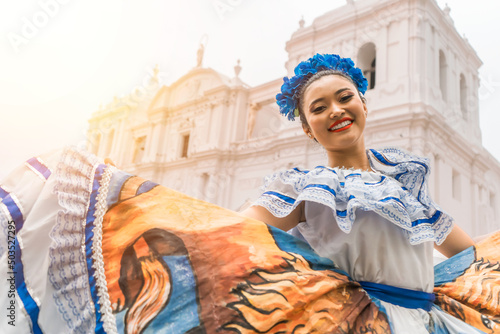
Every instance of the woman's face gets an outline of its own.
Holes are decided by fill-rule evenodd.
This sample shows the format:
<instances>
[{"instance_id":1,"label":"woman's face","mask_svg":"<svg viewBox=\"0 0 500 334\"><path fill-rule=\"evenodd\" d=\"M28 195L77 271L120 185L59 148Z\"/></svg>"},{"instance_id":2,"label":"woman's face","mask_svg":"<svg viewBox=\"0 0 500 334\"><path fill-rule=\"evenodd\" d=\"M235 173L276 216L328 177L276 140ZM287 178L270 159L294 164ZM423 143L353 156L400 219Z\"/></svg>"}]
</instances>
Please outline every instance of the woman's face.
<instances>
[{"instance_id":1,"label":"woman's face","mask_svg":"<svg viewBox=\"0 0 500 334\"><path fill-rule=\"evenodd\" d=\"M308 87L304 93L303 102L303 108L309 127L304 126L304 131L308 134L310 133L326 150L331 152L358 149L365 150L364 144L363 133L365 127L367 111L366 105L361 99L357 90L353 84L345 78L339 75L327 75L316 80Z\"/></svg>"}]
</instances>

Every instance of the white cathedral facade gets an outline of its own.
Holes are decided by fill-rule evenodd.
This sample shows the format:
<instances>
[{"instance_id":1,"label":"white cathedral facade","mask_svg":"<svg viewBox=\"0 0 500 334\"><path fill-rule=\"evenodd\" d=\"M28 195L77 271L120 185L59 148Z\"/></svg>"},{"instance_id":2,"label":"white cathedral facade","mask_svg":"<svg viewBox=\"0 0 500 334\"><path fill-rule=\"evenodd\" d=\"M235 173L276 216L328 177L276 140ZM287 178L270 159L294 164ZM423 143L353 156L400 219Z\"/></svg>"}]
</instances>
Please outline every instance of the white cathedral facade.
<instances>
[{"instance_id":1,"label":"white cathedral facade","mask_svg":"<svg viewBox=\"0 0 500 334\"><path fill-rule=\"evenodd\" d=\"M369 90L365 93L369 113L365 137L367 147L397 146L430 158L432 171L430 185L431 195L442 208L456 218L458 224L473 237L500 229L500 165L482 145L479 125L478 94L479 83L478 70L482 63L469 43L458 34L449 15L449 8L440 9L435 0L402 1L388 0L350 0L343 6L316 18L310 26L305 26L303 20L286 45L288 60L285 64L289 77L297 64L317 53L335 53L352 58L363 71L369 82ZM263 177L278 170L293 167L310 168L327 163L322 147L305 137L299 121L290 122L279 114L274 96L280 91L282 77L251 88L239 79L240 65L235 65L235 75L231 78L201 64L202 49L197 66L169 86L158 86L138 103L123 102L126 98L117 99L92 115L88 134L90 150L99 156L111 158L120 168L187 194L233 210L238 210L247 205L258 196ZM158 79L154 76L151 82L153 88Z\"/></svg>"}]
</instances>

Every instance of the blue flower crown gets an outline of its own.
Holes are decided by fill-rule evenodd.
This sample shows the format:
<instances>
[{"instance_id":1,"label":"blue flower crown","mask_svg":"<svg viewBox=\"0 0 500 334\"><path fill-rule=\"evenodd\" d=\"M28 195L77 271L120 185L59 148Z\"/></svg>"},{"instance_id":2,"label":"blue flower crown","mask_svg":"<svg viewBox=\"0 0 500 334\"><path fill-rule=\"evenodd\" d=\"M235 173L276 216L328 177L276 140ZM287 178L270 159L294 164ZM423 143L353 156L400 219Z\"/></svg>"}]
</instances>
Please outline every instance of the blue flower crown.
<instances>
[{"instance_id":1,"label":"blue flower crown","mask_svg":"<svg viewBox=\"0 0 500 334\"><path fill-rule=\"evenodd\" d=\"M327 70L334 70L344 74L352 79L361 94L365 93L368 87L368 83L361 70L355 66L354 62L349 58L343 58L335 54L316 54L307 60L300 63L294 69L295 76L290 78L286 77L283 78L284 82L281 88L281 92L276 95L277 104L279 105L281 114L288 117L288 119L293 121L299 114L298 110L299 96L302 86L306 83L311 76L319 72Z\"/></svg>"}]
</instances>

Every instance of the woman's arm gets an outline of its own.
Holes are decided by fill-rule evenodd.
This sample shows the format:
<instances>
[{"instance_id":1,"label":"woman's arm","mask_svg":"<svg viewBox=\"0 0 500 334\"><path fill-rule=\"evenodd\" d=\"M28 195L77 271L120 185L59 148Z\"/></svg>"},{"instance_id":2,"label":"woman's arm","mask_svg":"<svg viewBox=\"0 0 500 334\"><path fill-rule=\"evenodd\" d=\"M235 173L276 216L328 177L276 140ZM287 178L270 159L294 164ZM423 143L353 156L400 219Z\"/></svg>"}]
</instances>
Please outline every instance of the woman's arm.
<instances>
[{"instance_id":1,"label":"woman's arm","mask_svg":"<svg viewBox=\"0 0 500 334\"><path fill-rule=\"evenodd\" d=\"M450 233L441 245L435 245L436 249L445 256L451 257L460 252L474 245L474 241L470 237L470 236L459 227L455 224L452 229Z\"/></svg>"},{"instance_id":2,"label":"woman's arm","mask_svg":"<svg viewBox=\"0 0 500 334\"><path fill-rule=\"evenodd\" d=\"M285 231L287 231L296 226L300 221L305 221L304 208L304 202L301 202L288 216L281 218L276 217L263 207L259 206L252 206L248 208L241 212L241 214L247 217L255 219L264 222L269 225L276 227Z\"/></svg>"}]
</instances>

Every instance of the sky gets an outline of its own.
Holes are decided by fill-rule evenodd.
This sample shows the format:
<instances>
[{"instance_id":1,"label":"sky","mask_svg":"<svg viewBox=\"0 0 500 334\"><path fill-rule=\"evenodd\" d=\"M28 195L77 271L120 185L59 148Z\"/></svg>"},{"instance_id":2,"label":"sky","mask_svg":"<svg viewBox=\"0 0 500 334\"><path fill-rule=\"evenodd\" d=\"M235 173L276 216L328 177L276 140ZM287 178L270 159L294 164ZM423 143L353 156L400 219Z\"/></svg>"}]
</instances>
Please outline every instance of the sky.
<instances>
[{"instance_id":1,"label":"sky","mask_svg":"<svg viewBox=\"0 0 500 334\"><path fill-rule=\"evenodd\" d=\"M26 0L0 2L0 141L0 180L18 165L32 156L71 144L82 145L85 141L86 128L91 114L117 97L146 87L154 66L158 65L160 83L170 85L196 65L196 52L201 41L206 44L203 66L210 67L230 77L234 76L233 68L239 58L242 69L239 77L251 87L286 75L284 64L287 58L285 43L299 26L298 22L303 17L307 26L318 16L345 4L345 0L169 0L127 1ZM449 0L448 4L458 32L466 37L484 63L480 70L480 121L484 146L500 161L500 136L498 132L500 95L500 46L498 34L500 30L500 1L490 0L477 1ZM445 7L445 1L438 0L440 7Z\"/></svg>"}]
</instances>

